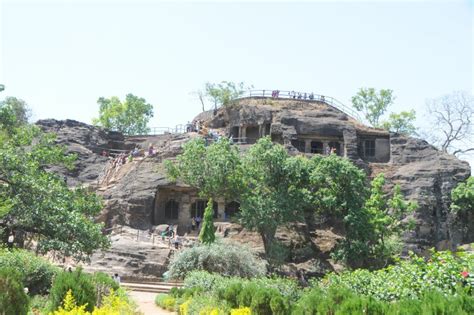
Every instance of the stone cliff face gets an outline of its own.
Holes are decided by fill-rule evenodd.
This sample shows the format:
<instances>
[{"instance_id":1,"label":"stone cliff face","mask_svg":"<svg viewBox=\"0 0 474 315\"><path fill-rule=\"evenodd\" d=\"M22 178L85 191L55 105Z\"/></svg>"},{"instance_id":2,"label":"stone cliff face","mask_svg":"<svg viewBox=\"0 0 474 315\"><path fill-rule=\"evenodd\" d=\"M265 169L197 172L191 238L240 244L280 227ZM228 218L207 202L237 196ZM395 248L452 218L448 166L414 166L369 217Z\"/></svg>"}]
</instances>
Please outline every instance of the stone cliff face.
<instances>
[{"instance_id":1,"label":"stone cliff face","mask_svg":"<svg viewBox=\"0 0 474 315\"><path fill-rule=\"evenodd\" d=\"M263 136L270 136L274 142L282 143L292 154L326 154L332 149L339 155L347 157L371 176L384 171L389 185L400 184L406 198L417 201L420 206L414 215L417 224L416 230L405 236L406 248L419 252L431 247L443 249L474 241L474 217L460 219L449 212L451 189L471 174L468 163L439 151L425 141L367 127L340 111L322 102L294 100L268 99L242 99L231 107L219 109L216 114L205 112L196 117L205 127L223 135L230 136L244 148ZM193 133L138 137L128 137L75 121L42 120L37 123L44 131L57 133L57 142L67 147L67 151L78 155L76 169L71 172L61 169L54 170L67 176L69 185L87 185L102 195L106 206L100 219L110 226L122 224L138 229L151 229L158 224L156 217L158 211L162 211L159 204L166 194L188 194L178 211L186 213L179 216L179 220L170 222L182 225L181 231L185 231L192 201L196 198L185 185L168 182L162 161L175 158L181 151L182 144L199 134ZM300 253L310 252L315 245L320 252L328 253L341 236L337 228L320 225L311 236L313 244L304 244L294 232L279 231L279 238L298 249ZM113 167L111 158L100 156L103 150L116 154L130 150L136 146L146 150L151 142L157 151L156 155L138 158L119 167ZM223 235L227 235L245 242L245 238L256 240L255 235L223 223ZM305 259L295 259L295 264L306 264ZM296 253L293 257L306 256ZM218 204L219 212L224 205Z\"/></svg>"}]
</instances>

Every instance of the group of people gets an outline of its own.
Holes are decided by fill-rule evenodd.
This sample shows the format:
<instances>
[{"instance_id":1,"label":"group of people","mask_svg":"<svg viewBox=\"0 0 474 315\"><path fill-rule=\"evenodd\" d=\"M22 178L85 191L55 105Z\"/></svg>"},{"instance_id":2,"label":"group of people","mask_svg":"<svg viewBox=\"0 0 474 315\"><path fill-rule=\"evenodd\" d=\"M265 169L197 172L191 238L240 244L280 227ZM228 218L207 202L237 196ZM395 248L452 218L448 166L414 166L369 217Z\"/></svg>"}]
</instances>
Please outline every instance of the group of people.
<instances>
[{"instance_id":1,"label":"group of people","mask_svg":"<svg viewBox=\"0 0 474 315\"><path fill-rule=\"evenodd\" d=\"M305 99L314 100L315 98L314 94L313 92L309 93L304 93L292 91L290 91L287 96L288 98L299 99ZM272 98L279 98L280 96L280 91L278 90L273 90L272 93ZM320 96L321 100L324 101L326 101L325 100L324 96Z\"/></svg>"},{"instance_id":2,"label":"group of people","mask_svg":"<svg viewBox=\"0 0 474 315\"><path fill-rule=\"evenodd\" d=\"M196 120L192 122L187 121L189 122L186 125L186 132L196 132L200 133L203 127L203 121L201 120Z\"/></svg>"}]
</instances>

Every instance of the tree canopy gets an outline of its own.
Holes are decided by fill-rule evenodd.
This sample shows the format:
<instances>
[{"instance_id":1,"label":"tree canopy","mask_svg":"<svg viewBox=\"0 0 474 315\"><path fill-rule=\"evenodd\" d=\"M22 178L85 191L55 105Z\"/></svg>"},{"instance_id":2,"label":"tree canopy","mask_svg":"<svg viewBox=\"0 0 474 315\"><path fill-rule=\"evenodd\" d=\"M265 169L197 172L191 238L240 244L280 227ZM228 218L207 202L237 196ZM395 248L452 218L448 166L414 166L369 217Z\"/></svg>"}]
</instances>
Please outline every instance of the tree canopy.
<instances>
[{"instance_id":1,"label":"tree canopy","mask_svg":"<svg viewBox=\"0 0 474 315\"><path fill-rule=\"evenodd\" d=\"M270 259L275 244L275 235L277 228L295 222L306 222L309 216L322 216L343 217L347 235L346 240L340 245L337 257L342 260L358 260L364 263L375 258L383 260L395 253L396 248L390 247L392 243L384 241L401 232L401 218L414 207L404 200L397 185L394 190L392 198L388 199L382 189L385 183L383 177L377 177L372 184L372 194L367 188L368 181L365 173L348 160L334 155L327 156L316 155L310 159L300 156L290 156L283 146L271 142L269 136L261 139L246 152L240 155L237 147L225 139L216 142L206 147L204 141L200 139L192 140L184 146L184 152L178 158L176 163L168 162L167 167L170 178L181 180L195 188L205 197L224 197L228 200L236 200L240 202L240 209L238 219L242 225L259 233L262 238L267 255Z\"/></svg>"},{"instance_id":2,"label":"tree canopy","mask_svg":"<svg viewBox=\"0 0 474 315\"><path fill-rule=\"evenodd\" d=\"M0 103L0 116L1 120L0 123L4 127L1 129L5 129L7 127L11 128L16 127L27 124L29 119L31 116L31 110L25 101L22 100L15 97L7 97L2 101Z\"/></svg>"},{"instance_id":3,"label":"tree canopy","mask_svg":"<svg viewBox=\"0 0 474 315\"><path fill-rule=\"evenodd\" d=\"M414 110L408 111L404 111L397 113L391 112L387 120L382 120L383 116L394 102L395 98L391 89L382 89L378 92L373 88L361 88L356 95L352 97L352 103L354 108L359 111L362 112L366 120L375 128L382 128L392 132L408 135L416 135L416 131L417 129L414 124L416 117L416 113Z\"/></svg>"},{"instance_id":4,"label":"tree canopy","mask_svg":"<svg viewBox=\"0 0 474 315\"><path fill-rule=\"evenodd\" d=\"M134 135L145 134L149 132L148 122L153 115L153 106L145 101L147 100L131 94L127 94L123 102L116 96L109 98L100 97L97 102L99 105L99 117L93 119L93 124L115 131L119 131L126 135Z\"/></svg>"},{"instance_id":5,"label":"tree canopy","mask_svg":"<svg viewBox=\"0 0 474 315\"><path fill-rule=\"evenodd\" d=\"M51 165L64 165L71 168L75 156L66 155L63 148L55 145L55 140L53 135L43 133L35 126L27 125L6 129L2 122L9 119L3 116L9 111L0 111L0 119L3 137L0 143L0 239L4 240L7 235L13 232L17 241L21 246L21 240L27 237L36 239L38 252L45 253L52 250L60 255L71 256L79 260L85 260L95 249L104 248L109 244L107 238L102 235L102 225L94 223L94 218L102 210L102 203L96 195L81 188L69 189L61 177L47 170Z\"/></svg>"},{"instance_id":6,"label":"tree canopy","mask_svg":"<svg viewBox=\"0 0 474 315\"><path fill-rule=\"evenodd\" d=\"M394 101L393 91L389 89L382 89L378 92L373 88L360 88L356 95L352 97L352 103L355 109L363 113L368 122L374 127L380 127L380 119L382 116L393 103Z\"/></svg>"},{"instance_id":7,"label":"tree canopy","mask_svg":"<svg viewBox=\"0 0 474 315\"><path fill-rule=\"evenodd\" d=\"M205 92L204 94L211 102L214 108L216 108L222 105L225 106L230 104L232 100L244 94L245 90L252 87L245 87L245 83L243 82L236 83L227 81L223 81L219 83L211 83L207 82L205 85ZM202 96L201 101L202 103Z\"/></svg>"},{"instance_id":8,"label":"tree canopy","mask_svg":"<svg viewBox=\"0 0 474 315\"><path fill-rule=\"evenodd\" d=\"M392 132L398 133L406 135L417 135L417 129L414 124L416 117L416 113L414 109L410 111L403 111L399 113L394 113L392 112L389 116L388 120L383 122L382 125L383 128Z\"/></svg>"}]
</instances>

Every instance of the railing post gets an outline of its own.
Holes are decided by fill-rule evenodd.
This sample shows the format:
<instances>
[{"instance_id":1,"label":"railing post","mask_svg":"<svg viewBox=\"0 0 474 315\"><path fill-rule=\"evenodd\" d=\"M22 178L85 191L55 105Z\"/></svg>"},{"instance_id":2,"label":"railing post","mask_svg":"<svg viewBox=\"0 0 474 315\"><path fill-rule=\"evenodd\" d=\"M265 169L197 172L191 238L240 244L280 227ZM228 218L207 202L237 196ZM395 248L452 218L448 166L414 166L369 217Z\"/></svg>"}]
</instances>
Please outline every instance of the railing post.
<instances>
[{"instance_id":1,"label":"railing post","mask_svg":"<svg viewBox=\"0 0 474 315\"><path fill-rule=\"evenodd\" d=\"M141 230L137 230L137 242L139 239L139 231Z\"/></svg>"}]
</instances>

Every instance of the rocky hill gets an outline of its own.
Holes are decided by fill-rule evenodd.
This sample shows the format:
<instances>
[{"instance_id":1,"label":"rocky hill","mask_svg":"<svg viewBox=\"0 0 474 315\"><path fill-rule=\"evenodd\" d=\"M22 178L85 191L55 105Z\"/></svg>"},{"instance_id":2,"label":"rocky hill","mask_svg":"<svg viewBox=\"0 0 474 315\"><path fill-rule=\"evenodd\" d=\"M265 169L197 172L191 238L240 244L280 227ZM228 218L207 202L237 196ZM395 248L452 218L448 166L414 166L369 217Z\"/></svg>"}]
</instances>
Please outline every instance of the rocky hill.
<instances>
[{"instance_id":1,"label":"rocky hill","mask_svg":"<svg viewBox=\"0 0 474 315\"><path fill-rule=\"evenodd\" d=\"M389 185L400 184L407 199L416 200L420 206L414 215L417 224L415 231L405 236L406 249L421 252L433 246L441 249L452 248L461 244L474 242L474 216L462 221L449 212L451 189L459 182L466 179L471 173L468 163L441 152L425 141L367 127L343 112L321 101L311 101L258 98L249 98L237 101L233 106L221 108L215 113L206 112L197 116L195 120L203 127L201 134L212 130L216 134L231 136L237 144L244 149L263 136L271 136L273 141L283 144L291 154L326 154L330 149L348 158L372 176L384 171ZM37 123L44 131L57 133L57 142L66 146L67 151L78 155L75 169L71 172L61 169L54 170L67 176L68 185L86 185L100 194L105 202L105 208L100 218L109 227L125 225L144 235L147 230L150 238L141 242L150 242L157 225L164 223L174 223L178 226L177 233L183 235L188 232L187 223L191 209L198 206L195 192L184 184L168 182L163 166L163 160L175 158L181 151L182 144L194 137L201 136L196 132L150 136L128 137L75 121L42 120ZM303 268L309 272L320 273L334 268L328 259L328 254L342 234L336 223L322 222L310 234L311 245L301 233L304 229L298 225L278 231L278 238L292 248L291 261L287 264L286 269ZM219 230L222 235L243 242L251 242L256 249L262 248L257 236L230 222L219 222ZM118 166L113 164L114 158L101 155L104 150L114 156L137 147L146 152L150 143L157 152L152 155L143 154L131 162ZM179 201L179 217L167 222L161 213L165 201L171 197ZM157 268L143 268L131 262L130 275L157 276ZM124 261L123 251L120 257L111 255L106 263L99 256L94 260L106 269L114 266L114 259ZM132 243L124 245L124 239L114 244L111 252L134 247ZM171 252L168 248L166 254L153 256L161 259L158 265L165 266ZM226 200L216 206L223 214ZM221 217L218 221L227 221Z\"/></svg>"}]
</instances>

